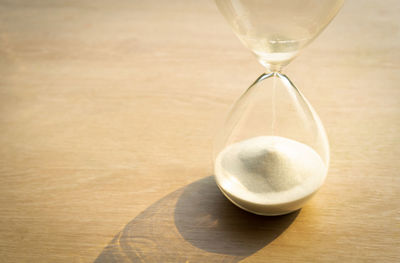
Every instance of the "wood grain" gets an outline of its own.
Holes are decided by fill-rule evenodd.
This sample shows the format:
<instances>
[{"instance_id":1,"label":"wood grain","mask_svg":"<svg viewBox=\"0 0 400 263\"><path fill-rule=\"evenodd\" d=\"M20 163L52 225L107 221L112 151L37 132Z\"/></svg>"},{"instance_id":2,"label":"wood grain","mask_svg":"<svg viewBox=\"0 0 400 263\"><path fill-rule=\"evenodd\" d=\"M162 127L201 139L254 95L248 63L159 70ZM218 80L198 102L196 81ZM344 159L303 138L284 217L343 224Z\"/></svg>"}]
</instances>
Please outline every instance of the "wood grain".
<instances>
[{"instance_id":1,"label":"wood grain","mask_svg":"<svg viewBox=\"0 0 400 263\"><path fill-rule=\"evenodd\" d=\"M324 33L287 68L286 72L314 105L327 129L331 144L331 164L327 182L316 196L298 213L278 218L255 217L235 208L221 196L212 180L211 145L214 134L230 105L263 70L234 36L212 1L49 1L4 1L0 2L0 245L0 262L400 262L400 165L398 159L400 152L400 5L398 1L348 0L340 13Z\"/></svg>"}]
</instances>

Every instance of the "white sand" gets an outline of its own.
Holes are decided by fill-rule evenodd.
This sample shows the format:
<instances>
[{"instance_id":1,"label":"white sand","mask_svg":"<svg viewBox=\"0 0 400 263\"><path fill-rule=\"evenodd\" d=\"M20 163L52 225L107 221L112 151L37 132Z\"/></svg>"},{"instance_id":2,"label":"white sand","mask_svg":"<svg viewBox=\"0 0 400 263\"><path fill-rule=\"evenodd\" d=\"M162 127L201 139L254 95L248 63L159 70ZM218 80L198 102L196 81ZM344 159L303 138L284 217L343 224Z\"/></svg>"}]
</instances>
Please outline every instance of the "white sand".
<instances>
[{"instance_id":1,"label":"white sand","mask_svg":"<svg viewBox=\"0 0 400 263\"><path fill-rule=\"evenodd\" d=\"M317 191L324 181L327 171L327 169L322 159L311 147L296 141L282 137L272 136L260 136L233 144L224 149L217 157L215 165L215 172L217 183L221 189L229 199L239 206L252 212L263 214L283 214L298 209L303 205L303 201Z\"/></svg>"}]
</instances>

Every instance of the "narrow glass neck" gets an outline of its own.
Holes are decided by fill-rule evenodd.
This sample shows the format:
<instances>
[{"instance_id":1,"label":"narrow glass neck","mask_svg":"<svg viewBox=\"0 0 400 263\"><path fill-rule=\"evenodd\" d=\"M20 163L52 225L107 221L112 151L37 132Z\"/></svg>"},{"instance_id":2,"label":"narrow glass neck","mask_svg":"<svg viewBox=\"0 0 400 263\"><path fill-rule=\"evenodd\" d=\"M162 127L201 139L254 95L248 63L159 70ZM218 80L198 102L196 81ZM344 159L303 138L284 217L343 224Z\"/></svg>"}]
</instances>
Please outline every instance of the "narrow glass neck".
<instances>
[{"instance_id":1,"label":"narrow glass neck","mask_svg":"<svg viewBox=\"0 0 400 263\"><path fill-rule=\"evenodd\" d=\"M260 63L265 67L266 71L264 71L268 74L269 73L280 73L285 66L290 62L288 61L287 63L271 64L264 61L259 60Z\"/></svg>"},{"instance_id":2,"label":"narrow glass neck","mask_svg":"<svg viewBox=\"0 0 400 263\"><path fill-rule=\"evenodd\" d=\"M284 67L291 62L291 61L294 57L295 56L290 56L290 57L279 60L277 59L275 60L271 59L274 54L271 54L270 57L265 56L261 56L257 54L256 55L258 60L260 64L261 64L266 68L266 72L268 73L275 72L273 73L277 73L281 72Z\"/></svg>"},{"instance_id":3,"label":"narrow glass neck","mask_svg":"<svg viewBox=\"0 0 400 263\"><path fill-rule=\"evenodd\" d=\"M283 66L279 65L269 65L271 66L267 66L265 67L266 71L267 74L271 73L278 74L276 73L281 73L281 72L283 68Z\"/></svg>"},{"instance_id":4,"label":"narrow glass neck","mask_svg":"<svg viewBox=\"0 0 400 263\"><path fill-rule=\"evenodd\" d=\"M288 85L292 87L297 90L297 89L288 77L284 74L280 72L267 72L262 74L249 86L251 87L266 79L274 77L281 79L282 82L286 85Z\"/></svg>"}]
</instances>

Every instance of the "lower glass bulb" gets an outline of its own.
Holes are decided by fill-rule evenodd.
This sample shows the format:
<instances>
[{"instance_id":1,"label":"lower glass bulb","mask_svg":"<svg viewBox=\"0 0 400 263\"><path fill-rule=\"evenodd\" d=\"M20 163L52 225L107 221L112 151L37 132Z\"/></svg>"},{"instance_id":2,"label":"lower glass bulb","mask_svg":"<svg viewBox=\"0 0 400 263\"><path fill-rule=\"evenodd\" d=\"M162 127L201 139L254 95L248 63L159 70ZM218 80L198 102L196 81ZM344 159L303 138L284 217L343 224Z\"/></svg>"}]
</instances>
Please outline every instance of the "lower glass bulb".
<instances>
[{"instance_id":1,"label":"lower glass bulb","mask_svg":"<svg viewBox=\"0 0 400 263\"><path fill-rule=\"evenodd\" d=\"M327 173L329 161L329 147L327 137L319 118L309 103L285 75L278 73L262 74L241 97L231 110L225 125L217 136L214 147L214 172L217 184L226 197L236 205L243 209L256 214L265 215L280 215L292 212L300 208L311 198L324 182Z\"/></svg>"}]
</instances>

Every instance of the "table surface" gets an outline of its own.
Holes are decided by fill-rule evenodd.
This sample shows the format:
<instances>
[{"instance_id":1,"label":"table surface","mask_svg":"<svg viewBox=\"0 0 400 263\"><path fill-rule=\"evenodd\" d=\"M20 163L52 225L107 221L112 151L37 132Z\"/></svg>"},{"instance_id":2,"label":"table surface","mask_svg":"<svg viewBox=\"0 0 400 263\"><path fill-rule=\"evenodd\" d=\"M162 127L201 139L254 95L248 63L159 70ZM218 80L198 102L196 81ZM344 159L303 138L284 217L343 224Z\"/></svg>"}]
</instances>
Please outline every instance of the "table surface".
<instances>
[{"instance_id":1,"label":"table surface","mask_svg":"<svg viewBox=\"0 0 400 263\"><path fill-rule=\"evenodd\" d=\"M298 212L282 217L263 217L251 215L231 205L219 192L213 180L211 153L213 137L231 104L264 69L236 38L212 1L88 1L47 1L0 1L0 140L1 144L0 191L0 262L348 262L400 262L400 161L400 5L398 1L348 0L334 21L285 71L313 104L324 123L331 143L331 164L327 181L317 195Z\"/></svg>"}]
</instances>

